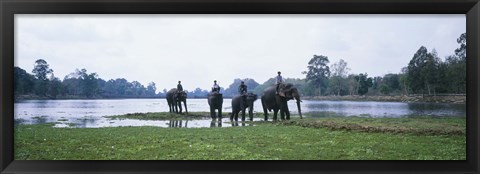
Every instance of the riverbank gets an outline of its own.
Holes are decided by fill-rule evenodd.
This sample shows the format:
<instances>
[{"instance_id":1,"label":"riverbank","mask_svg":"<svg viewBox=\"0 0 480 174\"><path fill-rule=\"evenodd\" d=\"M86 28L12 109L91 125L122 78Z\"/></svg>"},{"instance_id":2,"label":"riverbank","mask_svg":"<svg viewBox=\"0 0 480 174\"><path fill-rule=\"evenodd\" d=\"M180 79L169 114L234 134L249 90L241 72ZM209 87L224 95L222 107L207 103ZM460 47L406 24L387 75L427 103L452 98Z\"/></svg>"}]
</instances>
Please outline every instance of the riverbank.
<instances>
[{"instance_id":1,"label":"riverbank","mask_svg":"<svg viewBox=\"0 0 480 174\"><path fill-rule=\"evenodd\" d=\"M84 128L52 128L53 124L15 125L15 160L179 160L319 160L466 160L465 118L446 117L440 118L430 117L408 118L372 118L350 117L318 117L306 114L306 120L295 117L288 121L266 122L262 121L248 122L253 126L220 128L164 128L148 126L128 127ZM130 119L137 116L124 116Z\"/></svg>"},{"instance_id":2,"label":"riverbank","mask_svg":"<svg viewBox=\"0 0 480 174\"><path fill-rule=\"evenodd\" d=\"M372 101L395 102L420 102L443 103L457 103L466 104L466 95L440 95L434 96L424 95L426 96L419 95L409 96L405 95L397 96L367 96L349 95L344 96L306 96L301 98L307 100L337 100L344 101L342 100L349 101Z\"/></svg>"}]
</instances>

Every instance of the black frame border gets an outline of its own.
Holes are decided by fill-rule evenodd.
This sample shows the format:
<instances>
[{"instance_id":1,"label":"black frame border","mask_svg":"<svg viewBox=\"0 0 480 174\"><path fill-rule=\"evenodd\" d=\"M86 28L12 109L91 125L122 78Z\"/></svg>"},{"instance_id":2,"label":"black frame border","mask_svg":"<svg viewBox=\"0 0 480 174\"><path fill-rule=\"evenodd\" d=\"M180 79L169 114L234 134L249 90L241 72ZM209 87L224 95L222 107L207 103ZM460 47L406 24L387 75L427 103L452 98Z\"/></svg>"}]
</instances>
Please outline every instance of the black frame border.
<instances>
[{"instance_id":1,"label":"black frame border","mask_svg":"<svg viewBox=\"0 0 480 174\"><path fill-rule=\"evenodd\" d=\"M239 173L243 172L264 173L332 173L412 173L479 173L479 158L480 154L478 148L480 144L478 110L480 97L478 80L480 73L479 59L480 37L480 0L295 0L149 0L0 0L0 36L1 40L0 45L0 76L2 84L0 91L1 100L0 105L0 173L7 173L153 173ZM467 24L467 148L467 161L462 161L26 161L14 160L13 144L13 74L14 54L14 14L466 14Z\"/></svg>"}]
</instances>

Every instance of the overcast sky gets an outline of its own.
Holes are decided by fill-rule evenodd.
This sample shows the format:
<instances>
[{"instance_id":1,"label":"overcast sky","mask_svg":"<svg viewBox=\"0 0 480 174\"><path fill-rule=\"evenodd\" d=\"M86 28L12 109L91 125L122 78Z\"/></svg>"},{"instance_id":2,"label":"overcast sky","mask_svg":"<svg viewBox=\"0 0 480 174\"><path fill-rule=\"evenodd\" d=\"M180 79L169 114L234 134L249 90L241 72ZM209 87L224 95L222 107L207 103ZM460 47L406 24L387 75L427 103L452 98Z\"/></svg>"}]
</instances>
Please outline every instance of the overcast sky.
<instances>
[{"instance_id":1,"label":"overcast sky","mask_svg":"<svg viewBox=\"0 0 480 174\"><path fill-rule=\"evenodd\" d=\"M464 14L450 15L289 15L65 15L16 14L15 19L15 65L20 67L31 73L36 59L45 59L56 76L61 79L78 69L85 68L89 73L96 72L102 80L125 78L129 81L138 81L145 86L150 82L156 82L157 91L176 87L178 79L182 81L184 89L191 91L198 87L209 90L214 80L218 80L221 86L226 88L236 78L252 78L261 83L276 75L276 71L281 71L284 78L305 78L301 72L307 70L307 62L315 55L329 56L330 65L342 59L346 61L352 73L367 73L371 76L382 76L388 73L398 73L411 59L414 53L423 45L430 51L434 48L443 61L446 56L454 54L454 50L459 47L455 40L466 31L466 19Z\"/></svg>"}]
</instances>

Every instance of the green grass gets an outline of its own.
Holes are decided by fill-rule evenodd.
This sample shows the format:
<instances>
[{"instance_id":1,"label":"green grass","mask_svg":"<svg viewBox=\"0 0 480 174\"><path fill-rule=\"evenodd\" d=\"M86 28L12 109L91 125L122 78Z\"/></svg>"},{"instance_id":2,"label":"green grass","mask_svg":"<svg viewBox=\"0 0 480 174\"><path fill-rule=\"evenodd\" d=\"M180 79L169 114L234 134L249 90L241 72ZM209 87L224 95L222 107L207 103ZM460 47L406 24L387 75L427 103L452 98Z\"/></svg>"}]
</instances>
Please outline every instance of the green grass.
<instances>
[{"instance_id":1,"label":"green grass","mask_svg":"<svg viewBox=\"0 0 480 174\"><path fill-rule=\"evenodd\" d=\"M375 118L353 117L327 117L315 118L309 117L311 118L299 119L295 119L277 122L257 122L257 124L293 125L304 127L317 128L326 128L330 130L340 130L379 133L410 134L421 135L466 135L466 121L464 117L422 117L400 118Z\"/></svg>"},{"instance_id":2,"label":"green grass","mask_svg":"<svg viewBox=\"0 0 480 174\"><path fill-rule=\"evenodd\" d=\"M136 127L86 128L52 128L52 124L26 125L15 125L15 160L22 160L133 160L173 160L177 159L198 160L232 160L236 159L245 160L466 160L466 154L465 119L459 118L369 118L344 117L340 118L323 118L293 119L289 121L269 122L255 122L256 126L221 128L180 128ZM446 131L441 131L442 126Z\"/></svg>"}]
</instances>

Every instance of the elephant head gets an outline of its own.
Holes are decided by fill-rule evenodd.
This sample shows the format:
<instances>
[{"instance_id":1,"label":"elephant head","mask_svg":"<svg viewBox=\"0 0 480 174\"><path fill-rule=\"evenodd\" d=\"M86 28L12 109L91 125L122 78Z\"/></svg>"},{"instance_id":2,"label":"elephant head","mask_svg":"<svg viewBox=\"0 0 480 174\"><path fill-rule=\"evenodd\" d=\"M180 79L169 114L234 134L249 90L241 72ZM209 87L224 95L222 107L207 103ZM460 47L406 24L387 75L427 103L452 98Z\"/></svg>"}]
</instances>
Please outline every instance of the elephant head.
<instances>
[{"instance_id":1,"label":"elephant head","mask_svg":"<svg viewBox=\"0 0 480 174\"><path fill-rule=\"evenodd\" d=\"M299 114L300 118L302 118L301 108L300 106L300 102L302 102L300 98L300 95L297 88L292 85L293 84L288 83L283 85L281 85L279 90L281 94L280 93L281 97L283 93L283 97L288 100L295 99L296 101Z\"/></svg>"},{"instance_id":2,"label":"elephant head","mask_svg":"<svg viewBox=\"0 0 480 174\"><path fill-rule=\"evenodd\" d=\"M187 93L184 91L180 91L175 94L177 99L177 100L181 101L185 101L187 97Z\"/></svg>"},{"instance_id":3,"label":"elephant head","mask_svg":"<svg viewBox=\"0 0 480 174\"><path fill-rule=\"evenodd\" d=\"M257 95L250 92L246 94L246 102L250 102L249 101L253 103L255 101L259 98L258 97Z\"/></svg>"}]
</instances>

